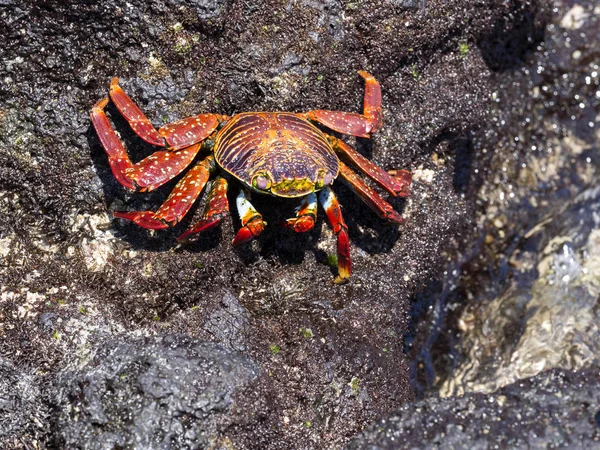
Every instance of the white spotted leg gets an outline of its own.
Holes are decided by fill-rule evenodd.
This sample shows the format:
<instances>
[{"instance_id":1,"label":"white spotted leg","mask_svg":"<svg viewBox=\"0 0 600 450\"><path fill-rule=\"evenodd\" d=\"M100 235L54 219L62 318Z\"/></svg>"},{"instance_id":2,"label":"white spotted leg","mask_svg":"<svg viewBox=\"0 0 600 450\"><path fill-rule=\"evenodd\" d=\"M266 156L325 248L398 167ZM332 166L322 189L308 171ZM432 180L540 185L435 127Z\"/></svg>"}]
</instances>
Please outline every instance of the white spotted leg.
<instances>
[{"instance_id":1,"label":"white spotted leg","mask_svg":"<svg viewBox=\"0 0 600 450\"><path fill-rule=\"evenodd\" d=\"M163 229L176 224L185 216L204 188L209 178L211 173L215 171L216 163L212 154L191 168L188 173L179 181L169 196L156 212L150 211L137 211L115 212L115 217L132 221L140 226L149 229Z\"/></svg>"},{"instance_id":2,"label":"white spotted leg","mask_svg":"<svg viewBox=\"0 0 600 450\"><path fill-rule=\"evenodd\" d=\"M212 184L208 195L204 212L201 219L194 226L177 238L179 242L187 242L191 236L216 227L229 212L229 206L227 196L228 184L225 178L219 176Z\"/></svg>"},{"instance_id":3,"label":"white spotted leg","mask_svg":"<svg viewBox=\"0 0 600 450\"><path fill-rule=\"evenodd\" d=\"M201 147L200 143L214 132L219 123L229 118L216 114L201 114L166 125L157 131L140 109L119 86L117 78L113 78L110 87L110 98L136 134L148 143L166 148L158 151L134 165L108 119L104 110L109 102L109 98L103 98L95 104L90 113L92 123L109 160L110 167L117 181L128 189L149 191L169 181L183 171L194 159Z\"/></svg>"}]
</instances>

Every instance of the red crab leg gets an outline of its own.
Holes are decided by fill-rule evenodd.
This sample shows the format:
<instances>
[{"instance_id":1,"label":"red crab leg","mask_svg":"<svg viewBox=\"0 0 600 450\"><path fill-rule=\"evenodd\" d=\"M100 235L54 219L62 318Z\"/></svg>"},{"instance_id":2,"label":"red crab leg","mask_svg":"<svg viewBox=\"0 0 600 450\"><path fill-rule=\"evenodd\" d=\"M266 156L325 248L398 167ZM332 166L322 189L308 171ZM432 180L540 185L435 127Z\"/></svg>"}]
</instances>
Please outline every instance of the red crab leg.
<instances>
[{"instance_id":1,"label":"red crab leg","mask_svg":"<svg viewBox=\"0 0 600 450\"><path fill-rule=\"evenodd\" d=\"M210 155L190 169L186 174L177 184L167 199L156 212L155 218L174 225L184 217L203 190L210 176L216 169L214 155Z\"/></svg>"},{"instance_id":2,"label":"red crab leg","mask_svg":"<svg viewBox=\"0 0 600 450\"><path fill-rule=\"evenodd\" d=\"M122 89L118 84L118 78L114 77L111 82L109 93L111 99L117 108L130 125L135 133L148 143L159 146L165 146L165 141L141 110Z\"/></svg>"},{"instance_id":3,"label":"red crab leg","mask_svg":"<svg viewBox=\"0 0 600 450\"><path fill-rule=\"evenodd\" d=\"M397 213L392 206L379 196L379 194L370 187L363 181L349 168L344 164L340 162L340 176L347 186L354 192L374 211L382 218L401 224L406 220Z\"/></svg>"},{"instance_id":4,"label":"red crab leg","mask_svg":"<svg viewBox=\"0 0 600 450\"><path fill-rule=\"evenodd\" d=\"M190 229L176 239L180 242L184 242L188 241L190 236L204 231L213 228L218 225L227 214L229 210L227 195L228 184L225 178L218 177L213 183L209 192L204 212L200 221L198 222Z\"/></svg>"},{"instance_id":5,"label":"red crab leg","mask_svg":"<svg viewBox=\"0 0 600 450\"><path fill-rule=\"evenodd\" d=\"M326 187L319 192L319 199L325 210L328 219L337 238L338 274L334 281L337 285L346 282L350 276L352 271L352 263L350 255L350 250L348 234L348 228L344 221L339 204L336 197L330 187Z\"/></svg>"},{"instance_id":6,"label":"red crab leg","mask_svg":"<svg viewBox=\"0 0 600 450\"><path fill-rule=\"evenodd\" d=\"M133 165L119 139L107 118L104 109L108 102L106 97L95 104L90 114L92 122L103 147L108 156L110 166L115 178L124 186L135 191L136 187L144 191L150 191L174 178L190 164L200 149L199 143L175 152L165 151L158 151L141 161Z\"/></svg>"},{"instance_id":7,"label":"red crab leg","mask_svg":"<svg viewBox=\"0 0 600 450\"><path fill-rule=\"evenodd\" d=\"M394 177L363 156L353 148L344 142L332 136L327 136L331 143L333 148L348 159L365 174L394 196L407 197L409 194L409 188L411 180L410 173L406 171L401 171L403 176Z\"/></svg>"},{"instance_id":8,"label":"red crab leg","mask_svg":"<svg viewBox=\"0 0 600 450\"><path fill-rule=\"evenodd\" d=\"M228 117L215 114L202 114L181 120L164 126L157 130L141 110L122 89L118 84L118 78L113 78L110 85L110 97L120 112L128 122L135 133L148 143L159 146L168 146L170 150L177 150L190 146L207 138L217 127L221 121L229 119Z\"/></svg>"},{"instance_id":9,"label":"red crab leg","mask_svg":"<svg viewBox=\"0 0 600 450\"><path fill-rule=\"evenodd\" d=\"M208 137L217 127L223 121L229 119L229 117L215 114L200 114L195 116L180 120L161 127L158 131L165 139L168 145L170 150L177 150L191 145L195 143L200 142Z\"/></svg>"},{"instance_id":10,"label":"red crab leg","mask_svg":"<svg viewBox=\"0 0 600 450\"><path fill-rule=\"evenodd\" d=\"M365 88L363 114L323 110L314 110L303 114L299 114L300 116L320 123L335 131L346 134L362 137L369 137L371 133L378 131L382 125L382 115L381 104L382 98L380 85L373 76L364 71L358 71L359 75L365 79Z\"/></svg>"},{"instance_id":11,"label":"red crab leg","mask_svg":"<svg viewBox=\"0 0 600 450\"><path fill-rule=\"evenodd\" d=\"M115 217L132 221L142 227L149 229L161 229L168 228L169 224L174 225L183 218L202 191L210 175L215 169L214 157L210 155L202 161L194 166L177 184L169 196L156 213L152 211L137 211L117 212L113 213Z\"/></svg>"},{"instance_id":12,"label":"red crab leg","mask_svg":"<svg viewBox=\"0 0 600 450\"><path fill-rule=\"evenodd\" d=\"M109 99L103 98L95 104L90 113L91 120L102 145L107 155L112 172L118 182L128 189L135 190L135 186L131 180L126 176L126 171L132 168L133 166L123 146L111 125L104 111Z\"/></svg>"},{"instance_id":13,"label":"red crab leg","mask_svg":"<svg viewBox=\"0 0 600 450\"><path fill-rule=\"evenodd\" d=\"M296 210L296 218L289 219L285 222L285 226L293 229L297 232L306 232L312 229L315 223L317 211L317 199L315 193L311 193L304 197L300 205Z\"/></svg>"},{"instance_id":14,"label":"red crab leg","mask_svg":"<svg viewBox=\"0 0 600 450\"><path fill-rule=\"evenodd\" d=\"M133 167L126 170L126 176L130 179L134 181L141 191L150 191L164 184L172 179L182 172L193 160L199 151L201 146L200 144L195 144L186 148L174 152L166 150L156 152L137 163Z\"/></svg>"},{"instance_id":15,"label":"red crab leg","mask_svg":"<svg viewBox=\"0 0 600 450\"><path fill-rule=\"evenodd\" d=\"M243 190L242 190L236 199L236 205L242 224L242 226L236 235L233 241L233 245L237 245L245 243L251 240L262 232L267 224L263 219L261 215L248 200Z\"/></svg>"}]
</instances>

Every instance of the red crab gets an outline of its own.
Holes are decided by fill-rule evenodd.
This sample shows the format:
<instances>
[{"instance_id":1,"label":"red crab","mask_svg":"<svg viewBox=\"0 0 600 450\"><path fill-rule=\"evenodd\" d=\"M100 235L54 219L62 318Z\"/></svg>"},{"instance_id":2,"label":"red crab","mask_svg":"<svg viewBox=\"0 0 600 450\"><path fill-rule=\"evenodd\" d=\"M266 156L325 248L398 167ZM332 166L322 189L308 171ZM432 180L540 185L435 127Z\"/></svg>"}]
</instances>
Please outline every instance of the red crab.
<instances>
[{"instance_id":1,"label":"red crab","mask_svg":"<svg viewBox=\"0 0 600 450\"><path fill-rule=\"evenodd\" d=\"M166 125L157 130L138 107L120 87L115 77L110 84L110 98L136 134L146 142L163 148L137 163L132 163L103 110L109 101L108 96L96 103L91 111L91 120L109 160L113 174L119 183L131 190L150 191L173 179L194 161L200 152L205 153L177 184L169 196L157 211L114 212L115 217L130 220L146 229L164 229L179 223L202 192L212 174L222 172L211 185L203 215L199 222L180 236L178 241L185 241L194 234L216 226L229 211L227 193L229 174L244 184L236 202L242 225L233 241L234 245L245 243L260 234L266 225L261 215L248 201L249 191L290 198L303 197L294 218L288 219L286 225L298 232L306 232L314 226L317 212L317 192L337 239L338 273L335 282L345 282L351 274L351 261L347 226L343 219L340 206L330 186L338 176L371 208L381 217L394 223L401 223L405 220L376 192L357 176L341 159L351 164L394 196L407 196L411 180L411 174L405 170L386 172L339 139L322 131L312 123L316 122L339 133L368 138L382 126L381 89L375 78L364 71L358 71L366 82L363 114L323 110L315 110L304 113L278 112L244 112L231 117L217 114L201 114Z\"/></svg>"}]
</instances>

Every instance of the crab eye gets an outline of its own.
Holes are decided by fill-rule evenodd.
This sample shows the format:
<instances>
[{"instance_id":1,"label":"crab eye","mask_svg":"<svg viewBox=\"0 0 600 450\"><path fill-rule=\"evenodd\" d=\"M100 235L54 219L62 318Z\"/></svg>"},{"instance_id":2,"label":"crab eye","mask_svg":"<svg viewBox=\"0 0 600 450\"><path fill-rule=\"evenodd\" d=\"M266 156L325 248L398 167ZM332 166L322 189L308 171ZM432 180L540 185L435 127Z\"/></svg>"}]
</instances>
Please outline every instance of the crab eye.
<instances>
[{"instance_id":1,"label":"crab eye","mask_svg":"<svg viewBox=\"0 0 600 450\"><path fill-rule=\"evenodd\" d=\"M258 174L253 178L252 183L253 187L257 189L264 190L266 190L270 188L271 184L271 182L269 178L263 174Z\"/></svg>"},{"instance_id":2,"label":"crab eye","mask_svg":"<svg viewBox=\"0 0 600 450\"><path fill-rule=\"evenodd\" d=\"M329 173L323 170L322 170L318 172L317 180L315 186L318 189L331 184L333 181L333 176Z\"/></svg>"}]
</instances>

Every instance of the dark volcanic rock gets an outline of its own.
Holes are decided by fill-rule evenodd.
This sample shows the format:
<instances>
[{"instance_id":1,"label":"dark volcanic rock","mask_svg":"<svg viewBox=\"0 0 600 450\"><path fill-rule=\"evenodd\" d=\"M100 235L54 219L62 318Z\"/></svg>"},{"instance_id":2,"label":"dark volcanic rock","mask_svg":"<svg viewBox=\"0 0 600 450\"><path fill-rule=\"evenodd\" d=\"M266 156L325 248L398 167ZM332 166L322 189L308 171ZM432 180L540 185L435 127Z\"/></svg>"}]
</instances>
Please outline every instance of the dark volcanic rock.
<instances>
[{"instance_id":1,"label":"dark volcanic rock","mask_svg":"<svg viewBox=\"0 0 600 450\"><path fill-rule=\"evenodd\" d=\"M259 376L259 367L247 358L211 343L204 343L177 336L161 338L147 339L131 343L119 342L108 343L96 353L94 360L82 370L60 374L57 401L60 409L58 421L57 446L61 448L86 448L93 449L134 448L154 449L175 448L205 448L217 438L217 426L222 415L227 414L232 405L234 395Z\"/></svg>"},{"instance_id":2,"label":"dark volcanic rock","mask_svg":"<svg viewBox=\"0 0 600 450\"><path fill-rule=\"evenodd\" d=\"M44 424L49 418L49 408L43 404L41 389L35 376L16 367L7 360L0 357L0 442L11 442L7 439L16 436L27 435L34 439L38 439L44 435Z\"/></svg>"},{"instance_id":3,"label":"dark volcanic rock","mask_svg":"<svg viewBox=\"0 0 600 450\"><path fill-rule=\"evenodd\" d=\"M600 447L600 428L594 420L600 409L600 369L590 368L580 372L557 370L547 372L506 387L493 394L468 394L463 397L446 399L432 398L405 406L388 418L378 422L349 445L348 449L380 450L389 449L469 449L514 448L543 449L552 448L591 449Z\"/></svg>"}]
</instances>

